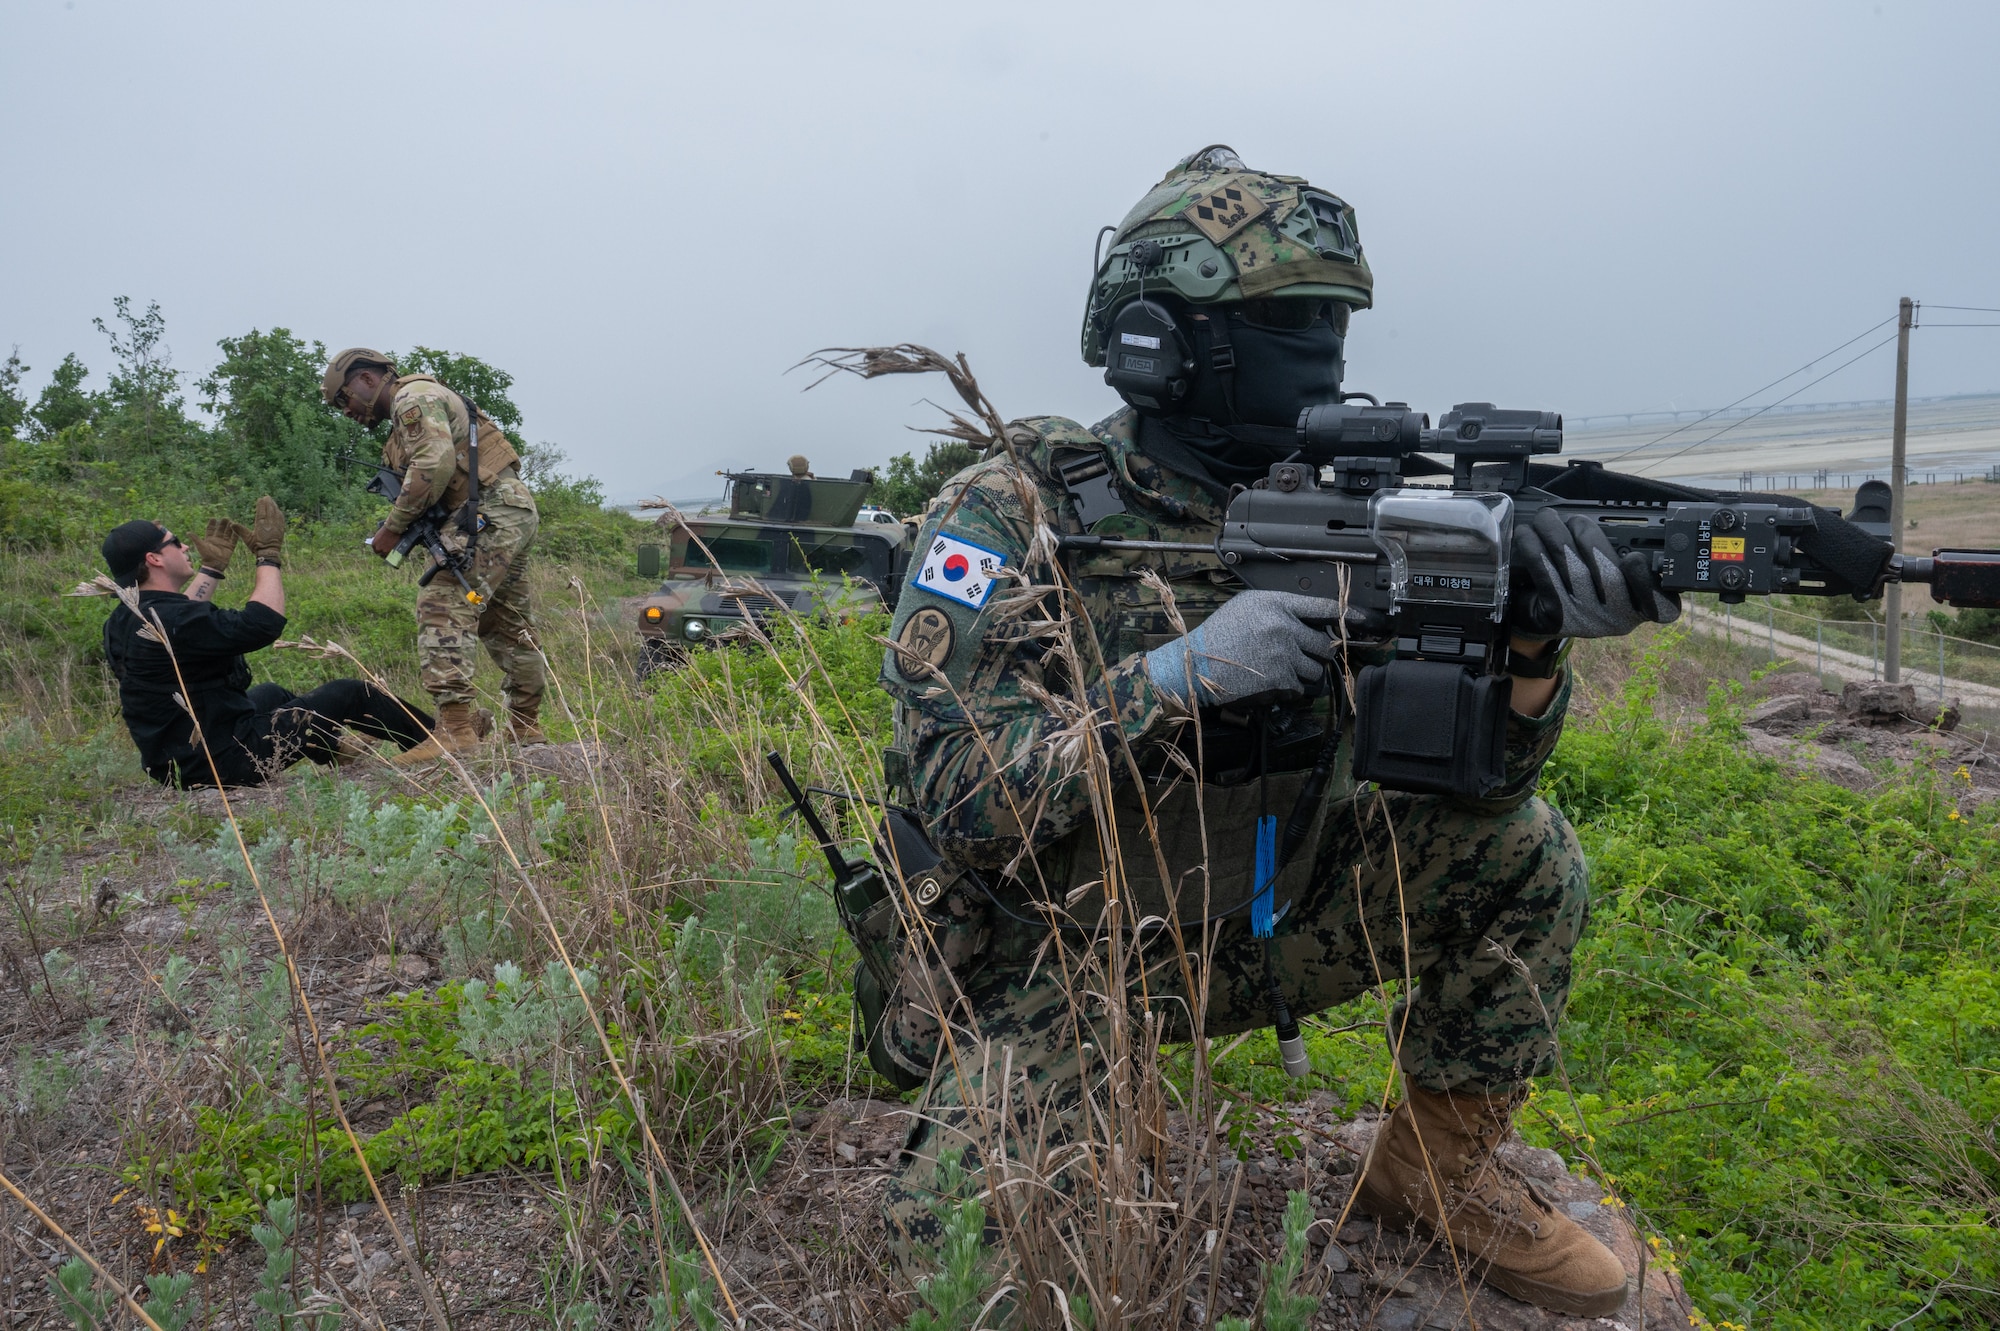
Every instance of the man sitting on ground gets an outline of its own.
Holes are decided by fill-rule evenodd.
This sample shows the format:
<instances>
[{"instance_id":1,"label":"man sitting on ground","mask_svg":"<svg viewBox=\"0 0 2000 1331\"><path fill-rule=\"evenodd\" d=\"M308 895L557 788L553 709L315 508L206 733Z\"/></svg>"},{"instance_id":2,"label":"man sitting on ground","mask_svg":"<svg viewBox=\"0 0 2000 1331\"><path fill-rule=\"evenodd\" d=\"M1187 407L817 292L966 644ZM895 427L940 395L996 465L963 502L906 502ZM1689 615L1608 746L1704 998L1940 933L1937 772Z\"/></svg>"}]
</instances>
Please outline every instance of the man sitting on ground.
<instances>
[{"instance_id":1,"label":"man sitting on ground","mask_svg":"<svg viewBox=\"0 0 2000 1331\"><path fill-rule=\"evenodd\" d=\"M137 614L125 596L104 627L105 656L119 683L121 711L147 774L160 783L180 787L259 785L302 757L324 765L360 751L344 729L409 750L429 738L433 717L361 679L336 679L300 696L272 682L253 686L244 655L277 642L285 626L285 596L280 575L285 518L269 496L259 500L253 529L226 519L213 520L194 545L203 562L197 574L181 539L153 520L122 523L106 537L102 549L110 574L120 587L136 589ZM248 602L240 612L216 608L211 601L240 540L256 555L255 583Z\"/></svg>"}]
</instances>

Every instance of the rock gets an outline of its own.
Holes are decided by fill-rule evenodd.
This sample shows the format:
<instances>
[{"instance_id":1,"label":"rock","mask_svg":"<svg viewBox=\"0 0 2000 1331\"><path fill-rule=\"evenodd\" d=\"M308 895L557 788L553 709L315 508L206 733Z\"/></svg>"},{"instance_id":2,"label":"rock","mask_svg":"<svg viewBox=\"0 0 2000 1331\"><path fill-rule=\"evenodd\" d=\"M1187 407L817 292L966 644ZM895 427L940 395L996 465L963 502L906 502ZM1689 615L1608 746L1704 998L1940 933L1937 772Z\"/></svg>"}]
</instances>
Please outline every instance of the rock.
<instances>
[{"instance_id":1,"label":"rock","mask_svg":"<svg viewBox=\"0 0 2000 1331\"><path fill-rule=\"evenodd\" d=\"M1417 1296L1423 1292L1418 1282L1392 1271L1373 1271L1363 1275L1364 1284L1385 1294L1398 1295Z\"/></svg>"},{"instance_id":2,"label":"rock","mask_svg":"<svg viewBox=\"0 0 2000 1331\"><path fill-rule=\"evenodd\" d=\"M1891 725L1919 718L1914 684L1879 681L1850 681L1843 688L1840 699L1840 710L1863 724Z\"/></svg>"},{"instance_id":3,"label":"rock","mask_svg":"<svg viewBox=\"0 0 2000 1331\"><path fill-rule=\"evenodd\" d=\"M868 1165L888 1163L902 1149L914 1120L908 1107L899 1103L865 1099L839 1099L825 1105L813 1123L812 1135L826 1141L831 1151L842 1163Z\"/></svg>"},{"instance_id":4,"label":"rock","mask_svg":"<svg viewBox=\"0 0 2000 1331\"><path fill-rule=\"evenodd\" d=\"M394 956L381 954L371 958L362 968L360 987L373 992L381 992L393 989L414 989L419 987L430 977L431 965L425 958L414 954L406 953Z\"/></svg>"},{"instance_id":5,"label":"rock","mask_svg":"<svg viewBox=\"0 0 2000 1331\"><path fill-rule=\"evenodd\" d=\"M1818 675L1803 671L1790 671L1764 676L1749 686L1753 695L1770 698L1786 695L1800 695L1810 698L1828 692Z\"/></svg>"},{"instance_id":6,"label":"rock","mask_svg":"<svg viewBox=\"0 0 2000 1331\"><path fill-rule=\"evenodd\" d=\"M1811 710L1808 698L1797 694L1786 694L1773 697L1753 709L1746 718L1746 725L1761 728L1773 728L1792 725L1809 720Z\"/></svg>"},{"instance_id":7,"label":"rock","mask_svg":"<svg viewBox=\"0 0 2000 1331\"><path fill-rule=\"evenodd\" d=\"M1919 713L1920 717L1933 729L1939 732L1948 733L1956 730L1962 718L1959 699L1954 698L1931 705L1931 710Z\"/></svg>"},{"instance_id":8,"label":"rock","mask_svg":"<svg viewBox=\"0 0 2000 1331\"><path fill-rule=\"evenodd\" d=\"M1373 1326L1381 1331L1416 1331L1425 1323L1424 1308L1415 1299L1393 1298L1385 1302L1375 1316Z\"/></svg>"},{"instance_id":9,"label":"rock","mask_svg":"<svg viewBox=\"0 0 2000 1331\"><path fill-rule=\"evenodd\" d=\"M1328 1270L1337 1274L1349 1271L1352 1263L1347 1253L1338 1241L1332 1241L1327 1244L1321 1260Z\"/></svg>"},{"instance_id":10,"label":"rock","mask_svg":"<svg viewBox=\"0 0 2000 1331\"><path fill-rule=\"evenodd\" d=\"M1498 1150L1499 1158L1529 1177L1551 1181L1566 1181L1571 1177L1566 1163L1560 1154L1550 1149L1533 1147L1515 1137L1502 1145Z\"/></svg>"},{"instance_id":11,"label":"rock","mask_svg":"<svg viewBox=\"0 0 2000 1331\"><path fill-rule=\"evenodd\" d=\"M1745 732L1748 745L1755 753L1782 762L1804 773L1819 777L1852 790L1864 791L1875 786L1876 777L1853 756L1842 749L1806 740L1793 740L1753 729Z\"/></svg>"}]
</instances>

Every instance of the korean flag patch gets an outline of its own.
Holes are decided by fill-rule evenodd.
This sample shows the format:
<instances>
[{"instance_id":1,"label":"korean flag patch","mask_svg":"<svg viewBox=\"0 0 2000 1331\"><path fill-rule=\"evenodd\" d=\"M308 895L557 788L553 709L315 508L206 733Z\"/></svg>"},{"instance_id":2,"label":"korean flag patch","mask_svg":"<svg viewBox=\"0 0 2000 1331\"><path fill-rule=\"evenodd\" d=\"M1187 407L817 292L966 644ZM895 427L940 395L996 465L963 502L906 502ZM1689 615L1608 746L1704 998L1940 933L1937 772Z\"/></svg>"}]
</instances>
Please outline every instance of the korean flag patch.
<instances>
[{"instance_id":1,"label":"korean flag patch","mask_svg":"<svg viewBox=\"0 0 2000 1331\"><path fill-rule=\"evenodd\" d=\"M939 534L932 538L916 580L918 587L977 610L982 608L992 592L997 574L1005 565L1005 556L959 538Z\"/></svg>"}]
</instances>

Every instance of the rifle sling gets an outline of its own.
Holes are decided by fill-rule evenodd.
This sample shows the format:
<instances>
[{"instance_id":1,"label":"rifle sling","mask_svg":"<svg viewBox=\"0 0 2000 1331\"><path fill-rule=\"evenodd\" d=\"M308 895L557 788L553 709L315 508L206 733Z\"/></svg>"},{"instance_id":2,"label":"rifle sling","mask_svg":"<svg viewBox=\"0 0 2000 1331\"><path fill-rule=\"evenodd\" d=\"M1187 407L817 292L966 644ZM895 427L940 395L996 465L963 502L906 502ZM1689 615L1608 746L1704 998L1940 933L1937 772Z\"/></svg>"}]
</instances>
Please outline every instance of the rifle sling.
<instances>
[{"instance_id":1,"label":"rifle sling","mask_svg":"<svg viewBox=\"0 0 2000 1331\"><path fill-rule=\"evenodd\" d=\"M468 416L468 489L467 500L458 517L461 530L466 537L466 556L469 566L476 549L479 525L479 509L481 494L479 447L479 411L462 392L457 394Z\"/></svg>"}]
</instances>

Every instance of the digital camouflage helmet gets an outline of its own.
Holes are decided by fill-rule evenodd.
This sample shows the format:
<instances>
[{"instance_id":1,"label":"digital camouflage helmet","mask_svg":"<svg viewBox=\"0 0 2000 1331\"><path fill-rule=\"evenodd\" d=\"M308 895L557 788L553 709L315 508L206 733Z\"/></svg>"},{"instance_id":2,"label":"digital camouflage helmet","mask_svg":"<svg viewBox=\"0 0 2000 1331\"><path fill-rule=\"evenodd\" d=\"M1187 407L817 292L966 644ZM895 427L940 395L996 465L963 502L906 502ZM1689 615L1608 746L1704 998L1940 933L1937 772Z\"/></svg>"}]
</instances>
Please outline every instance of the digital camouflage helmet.
<instances>
[{"instance_id":1,"label":"digital camouflage helmet","mask_svg":"<svg viewBox=\"0 0 2000 1331\"><path fill-rule=\"evenodd\" d=\"M1211 440L1280 443L1273 430L1290 432L1302 407L1339 399L1348 314L1372 303L1373 280L1358 237L1354 210L1341 199L1297 177L1253 171L1227 146L1211 145L1178 163L1118 224L1094 276L1080 336L1085 363L1105 367L1105 381L1145 416L1174 420L1177 432Z\"/></svg>"},{"instance_id":2,"label":"digital camouflage helmet","mask_svg":"<svg viewBox=\"0 0 2000 1331\"><path fill-rule=\"evenodd\" d=\"M1299 178L1250 170L1227 145L1210 145L1180 162L1131 209L1115 231L1095 274L1082 326L1082 353L1087 365L1105 365L1104 333L1109 319L1123 304L1146 293L1169 291L1191 304L1201 305L1277 296L1321 296L1358 309L1372 305L1373 278L1359 241L1355 210L1338 197Z\"/></svg>"}]
</instances>

